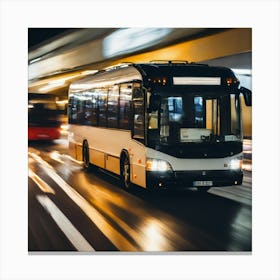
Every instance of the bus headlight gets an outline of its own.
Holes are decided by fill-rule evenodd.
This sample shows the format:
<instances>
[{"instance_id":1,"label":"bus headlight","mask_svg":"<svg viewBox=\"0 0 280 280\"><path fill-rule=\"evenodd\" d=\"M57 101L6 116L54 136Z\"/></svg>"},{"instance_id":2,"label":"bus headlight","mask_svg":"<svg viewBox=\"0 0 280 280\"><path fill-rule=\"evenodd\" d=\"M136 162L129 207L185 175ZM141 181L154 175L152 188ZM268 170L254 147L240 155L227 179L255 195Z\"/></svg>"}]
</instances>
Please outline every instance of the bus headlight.
<instances>
[{"instance_id":1,"label":"bus headlight","mask_svg":"<svg viewBox=\"0 0 280 280\"><path fill-rule=\"evenodd\" d=\"M146 170L149 171L158 171L163 172L172 171L172 167L171 166L168 162L163 160L157 159L148 158L146 161Z\"/></svg>"},{"instance_id":2,"label":"bus headlight","mask_svg":"<svg viewBox=\"0 0 280 280\"><path fill-rule=\"evenodd\" d=\"M241 169L242 167L242 159L238 158L234 158L236 159L232 159L229 164L230 169L234 170Z\"/></svg>"}]
</instances>

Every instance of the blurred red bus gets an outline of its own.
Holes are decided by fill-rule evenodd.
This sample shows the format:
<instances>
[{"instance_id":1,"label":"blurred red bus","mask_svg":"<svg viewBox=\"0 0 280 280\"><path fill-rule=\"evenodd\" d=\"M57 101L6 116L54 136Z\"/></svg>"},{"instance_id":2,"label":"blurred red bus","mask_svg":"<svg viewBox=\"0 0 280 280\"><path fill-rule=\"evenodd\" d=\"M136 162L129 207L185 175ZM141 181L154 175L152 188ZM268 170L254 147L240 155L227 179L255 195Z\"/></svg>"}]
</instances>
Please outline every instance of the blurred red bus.
<instances>
[{"instance_id":1,"label":"blurred red bus","mask_svg":"<svg viewBox=\"0 0 280 280\"><path fill-rule=\"evenodd\" d=\"M28 104L28 140L54 140L60 138L60 127L61 123L57 106L55 100L53 96L49 94L39 94L29 93Z\"/></svg>"}]
</instances>

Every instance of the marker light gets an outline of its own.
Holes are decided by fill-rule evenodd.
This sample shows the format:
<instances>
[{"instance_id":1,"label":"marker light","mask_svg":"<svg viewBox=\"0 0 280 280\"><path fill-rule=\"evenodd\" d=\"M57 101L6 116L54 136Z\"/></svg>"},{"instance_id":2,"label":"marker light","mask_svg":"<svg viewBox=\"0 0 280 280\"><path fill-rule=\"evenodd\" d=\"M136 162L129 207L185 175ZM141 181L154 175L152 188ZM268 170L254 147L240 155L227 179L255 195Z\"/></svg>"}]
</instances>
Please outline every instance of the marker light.
<instances>
[{"instance_id":1,"label":"marker light","mask_svg":"<svg viewBox=\"0 0 280 280\"><path fill-rule=\"evenodd\" d=\"M171 171L172 169L170 164L166 161L157 159L153 159L149 158L146 162L146 170L149 171L155 171L164 172Z\"/></svg>"},{"instance_id":2,"label":"marker light","mask_svg":"<svg viewBox=\"0 0 280 280\"><path fill-rule=\"evenodd\" d=\"M238 84L238 79L234 78L230 77L232 78L226 78L226 84L229 86Z\"/></svg>"},{"instance_id":3,"label":"marker light","mask_svg":"<svg viewBox=\"0 0 280 280\"><path fill-rule=\"evenodd\" d=\"M147 80L151 83L161 85L166 85L167 81L167 78L165 77L156 77L152 79L150 78Z\"/></svg>"}]
</instances>

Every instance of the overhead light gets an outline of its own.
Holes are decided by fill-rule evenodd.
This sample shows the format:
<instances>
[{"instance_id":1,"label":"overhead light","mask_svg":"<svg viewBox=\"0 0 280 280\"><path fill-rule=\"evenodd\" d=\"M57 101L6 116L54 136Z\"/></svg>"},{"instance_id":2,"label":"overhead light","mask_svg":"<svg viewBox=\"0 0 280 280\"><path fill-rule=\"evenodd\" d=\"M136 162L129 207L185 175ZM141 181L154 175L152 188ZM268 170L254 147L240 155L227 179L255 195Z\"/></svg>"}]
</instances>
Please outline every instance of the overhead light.
<instances>
[{"instance_id":1,"label":"overhead light","mask_svg":"<svg viewBox=\"0 0 280 280\"><path fill-rule=\"evenodd\" d=\"M88 75L93 74L99 71L97 70L85 70L84 72L83 70L81 74L84 75Z\"/></svg>"},{"instance_id":2,"label":"overhead light","mask_svg":"<svg viewBox=\"0 0 280 280\"><path fill-rule=\"evenodd\" d=\"M107 58L119 55L124 54L130 53L136 50L140 50L153 45L159 42L172 32L172 28L122 28L115 31L103 39L103 57Z\"/></svg>"},{"instance_id":3,"label":"overhead light","mask_svg":"<svg viewBox=\"0 0 280 280\"><path fill-rule=\"evenodd\" d=\"M57 80L51 81L50 80L49 85L57 86L61 86L65 84L65 81L68 79L59 79Z\"/></svg>"},{"instance_id":4,"label":"overhead light","mask_svg":"<svg viewBox=\"0 0 280 280\"><path fill-rule=\"evenodd\" d=\"M84 76L96 73L99 70L84 70L84 71L77 73L67 77L54 80L48 82L48 84L43 86L39 88L39 91L44 93L50 90L64 86L66 83L68 81L75 78Z\"/></svg>"},{"instance_id":5,"label":"overhead light","mask_svg":"<svg viewBox=\"0 0 280 280\"><path fill-rule=\"evenodd\" d=\"M30 64L32 64L38 61L42 60L42 57L37 57L39 58L36 58L30 61Z\"/></svg>"},{"instance_id":6,"label":"overhead light","mask_svg":"<svg viewBox=\"0 0 280 280\"><path fill-rule=\"evenodd\" d=\"M46 85L40 88L39 89L40 92L46 92L52 89L60 87L64 85L65 85L65 79L58 79L60 80L55 80L50 82Z\"/></svg>"}]
</instances>

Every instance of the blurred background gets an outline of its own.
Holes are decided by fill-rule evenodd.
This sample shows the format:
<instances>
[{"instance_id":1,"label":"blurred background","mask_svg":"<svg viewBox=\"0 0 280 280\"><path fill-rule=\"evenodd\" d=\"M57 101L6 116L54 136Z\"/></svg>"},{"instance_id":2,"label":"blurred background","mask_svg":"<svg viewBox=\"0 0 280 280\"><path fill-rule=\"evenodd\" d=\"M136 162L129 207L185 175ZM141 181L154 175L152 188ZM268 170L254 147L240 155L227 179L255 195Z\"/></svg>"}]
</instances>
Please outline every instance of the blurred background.
<instances>
[{"instance_id":1,"label":"blurred background","mask_svg":"<svg viewBox=\"0 0 280 280\"><path fill-rule=\"evenodd\" d=\"M88 28L84 29L78 28L28 28L28 93L43 93L53 95L60 111L62 120L66 124L68 90L69 84L73 81L109 66L123 62L147 62L155 60L176 60L202 63L206 63L210 65L230 67L236 74L242 86L251 89L252 77L252 30L247 28ZM242 106L243 122L243 133L245 138L250 140L252 136L252 114L251 107Z\"/></svg>"}]
</instances>

